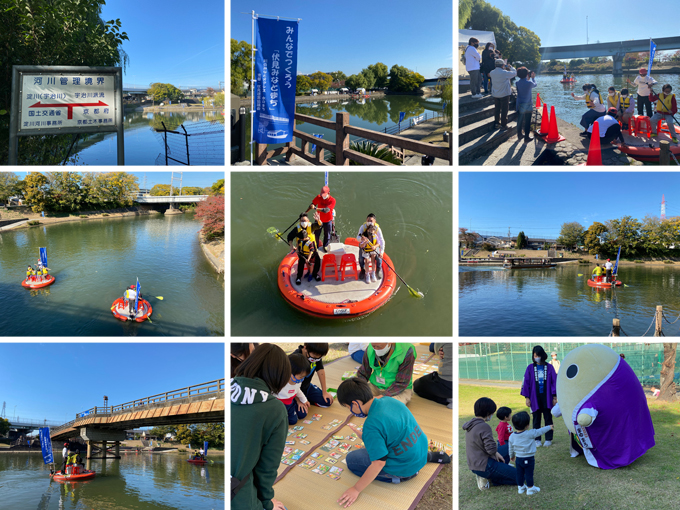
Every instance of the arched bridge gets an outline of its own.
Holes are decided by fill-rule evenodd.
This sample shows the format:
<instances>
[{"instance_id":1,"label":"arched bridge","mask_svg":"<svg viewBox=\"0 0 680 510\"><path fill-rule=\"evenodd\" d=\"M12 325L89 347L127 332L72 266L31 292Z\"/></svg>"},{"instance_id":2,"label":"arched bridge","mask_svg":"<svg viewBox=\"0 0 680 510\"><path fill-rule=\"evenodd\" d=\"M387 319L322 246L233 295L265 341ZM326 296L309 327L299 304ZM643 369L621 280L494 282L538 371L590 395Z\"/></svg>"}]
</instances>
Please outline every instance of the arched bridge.
<instances>
[{"instance_id":1,"label":"arched bridge","mask_svg":"<svg viewBox=\"0 0 680 510\"><path fill-rule=\"evenodd\" d=\"M148 195L144 196L135 196L134 198L135 202L142 204L164 204L171 203L169 204L184 203L194 203L204 201L208 198L208 195L186 195L164 196L155 196Z\"/></svg>"},{"instance_id":2,"label":"arched bridge","mask_svg":"<svg viewBox=\"0 0 680 510\"><path fill-rule=\"evenodd\" d=\"M102 443L102 451L106 453L106 442L114 442L116 447L116 457L119 456L118 447L121 441L125 441L125 429L170 425L205 423L217 423L225 421L225 401L224 397L225 379L221 379L205 383L146 397L122 404L109 407L95 407L76 415L74 420L50 430L51 440L61 441L76 437L82 438L87 444L87 458L91 458L91 447L93 443Z\"/></svg>"},{"instance_id":3,"label":"arched bridge","mask_svg":"<svg viewBox=\"0 0 680 510\"><path fill-rule=\"evenodd\" d=\"M585 58L605 56L609 56L613 58L614 65L613 74L620 77L623 74L622 65L624 57L628 53L649 52L650 46L649 38L641 40L633 40L591 44L549 47L543 47L539 48L542 60L551 60ZM680 37L667 37L663 38L653 39L657 47L657 51L680 49Z\"/></svg>"}]
</instances>

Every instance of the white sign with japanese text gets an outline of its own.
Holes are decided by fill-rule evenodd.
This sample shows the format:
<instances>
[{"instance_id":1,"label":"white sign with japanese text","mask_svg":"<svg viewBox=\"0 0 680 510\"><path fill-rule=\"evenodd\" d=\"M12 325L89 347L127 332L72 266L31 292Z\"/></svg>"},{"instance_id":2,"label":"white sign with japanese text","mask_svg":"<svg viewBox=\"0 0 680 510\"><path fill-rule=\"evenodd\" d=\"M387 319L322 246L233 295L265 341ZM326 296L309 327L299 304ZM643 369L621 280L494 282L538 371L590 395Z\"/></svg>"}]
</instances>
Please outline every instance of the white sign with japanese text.
<instances>
[{"instance_id":1,"label":"white sign with japanese text","mask_svg":"<svg viewBox=\"0 0 680 510\"><path fill-rule=\"evenodd\" d=\"M115 74L80 74L74 73L36 74L22 73L21 78L20 95L21 115L18 131L35 129L46 130L83 127L91 129L100 126L115 126Z\"/></svg>"}]
</instances>

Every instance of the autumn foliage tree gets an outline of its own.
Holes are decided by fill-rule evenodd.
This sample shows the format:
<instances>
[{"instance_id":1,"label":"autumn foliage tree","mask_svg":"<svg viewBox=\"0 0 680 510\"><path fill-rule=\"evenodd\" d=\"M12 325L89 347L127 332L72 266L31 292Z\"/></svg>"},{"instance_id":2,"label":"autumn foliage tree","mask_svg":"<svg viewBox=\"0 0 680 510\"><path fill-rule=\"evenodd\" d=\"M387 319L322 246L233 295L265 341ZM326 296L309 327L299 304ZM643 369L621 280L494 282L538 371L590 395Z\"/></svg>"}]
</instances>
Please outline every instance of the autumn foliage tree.
<instances>
[{"instance_id":1,"label":"autumn foliage tree","mask_svg":"<svg viewBox=\"0 0 680 510\"><path fill-rule=\"evenodd\" d=\"M210 240L224 237L225 227L225 201L223 195L209 197L206 201L200 202L196 209L196 218L203 220L203 225L202 232L206 240Z\"/></svg>"}]
</instances>

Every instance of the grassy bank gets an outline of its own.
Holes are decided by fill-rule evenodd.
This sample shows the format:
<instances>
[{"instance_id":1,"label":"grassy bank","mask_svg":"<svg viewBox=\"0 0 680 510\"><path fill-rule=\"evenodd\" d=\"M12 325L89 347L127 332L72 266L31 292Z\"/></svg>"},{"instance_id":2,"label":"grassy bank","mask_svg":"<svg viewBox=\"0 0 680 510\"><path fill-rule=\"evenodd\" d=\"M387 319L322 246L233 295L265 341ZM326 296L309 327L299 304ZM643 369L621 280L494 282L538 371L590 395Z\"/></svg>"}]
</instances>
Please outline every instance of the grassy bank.
<instances>
[{"instance_id":1,"label":"grassy bank","mask_svg":"<svg viewBox=\"0 0 680 510\"><path fill-rule=\"evenodd\" d=\"M677 506L677 489L680 478L680 451L677 447L677 436L680 431L680 403L669 404L648 400L654 426L656 446L629 466L613 470L601 470L588 465L583 456L570 458L568 432L562 418L556 419L553 446L546 448L539 448L536 453L535 482L541 489L540 493L531 496L519 495L516 486L500 486L481 491L477 487L474 475L467 467L465 449L465 434L461 425L472 418L474 402L481 397L488 397L494 400L498 406L508 406L515 412L529 411L518 389L511 389L485 386L459 385L459 507L467 510L540 509L551 510L585 508L592 510L665 509ZM494 429L499 424L495 415L489 424Z\"/></svg>"}]
</instances>

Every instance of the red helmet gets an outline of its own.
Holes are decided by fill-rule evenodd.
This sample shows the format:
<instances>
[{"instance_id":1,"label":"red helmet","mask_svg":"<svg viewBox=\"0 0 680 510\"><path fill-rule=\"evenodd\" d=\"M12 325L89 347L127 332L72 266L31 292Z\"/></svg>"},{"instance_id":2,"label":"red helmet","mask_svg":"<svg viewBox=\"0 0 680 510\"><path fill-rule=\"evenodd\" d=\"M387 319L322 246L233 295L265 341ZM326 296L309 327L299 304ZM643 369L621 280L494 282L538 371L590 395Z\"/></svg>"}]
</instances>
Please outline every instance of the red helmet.
<instances>
[{"instance_id":1,"label":"red helmet","mask_svg":"<svg viewBox=\"0 0 680 510\"><path fill-rule=\"evenodd\" d=\"M610 262L610 259L607 259L608 262Z\"/></svg>"},{"instance_id":2,"label":"red helmet","mask_svg":"<svg viewBox=\"0 0 680 510\"><path fill-rule=\"evenodd\" d=\"M135 285L131 285L130 288L130 289L134 289L137 287Z\"/></svg>"},{"instance_id":3,"label":"red helmet","mask_svg":"<svg viewBox=\"0 0 680 510\"><path fill-rule=\"evenodd\" d=\"M68 443L64 443L64 446L68 446L70 444Z\"/></svg>"}]
</instances>

